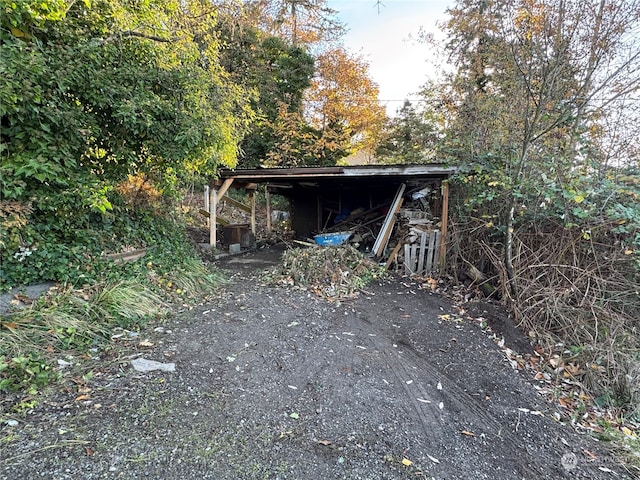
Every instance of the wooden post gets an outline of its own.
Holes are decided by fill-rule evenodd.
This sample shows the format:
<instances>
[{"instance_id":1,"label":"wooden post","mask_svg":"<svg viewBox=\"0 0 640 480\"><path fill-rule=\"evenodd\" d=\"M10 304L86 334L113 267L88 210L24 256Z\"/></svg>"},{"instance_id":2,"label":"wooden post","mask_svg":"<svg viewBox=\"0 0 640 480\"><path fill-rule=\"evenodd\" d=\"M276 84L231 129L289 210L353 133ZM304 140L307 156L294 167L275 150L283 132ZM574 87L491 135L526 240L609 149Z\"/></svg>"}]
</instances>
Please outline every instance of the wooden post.
<instances>
[{"instance_id":1,"label":"wooden post","mask_svg":"<svg viewBox=\"0 0 640 480\"><path fill-rule=\"evenodd\" d=\"M251 231L255 236L256 230L256 222L255 215L256 211L255 190L249 190L250 208L250 217Z\"/></svg>"},{"instance_id":2,"label":"wooden post","mask_svg":"<svg viewBox=\"0 0 640 480\"><path fill-rule=\"evenodd\" d=\"M319 192L317 195L317 230L319 234L322 230L323 228L322 219L322 215L323 211L322 206L322 200Z\"/></svg>"},{"instance_id":3,"label":"wooden post","mask_svg":"<svg viewBox=\"0 0 640 480\"><path fill-rule=\"evenodd\" d=\"M209 191L210 189L209 185L205 185L204 190L204 210L207 212L211 211L210 210L210 204L209 199L210 199L209 195L210 195ZM209 219L207 216L207 227L209 224Z\"/></svg>"},{"instance_id":4,"label":"wooden post","mask_svg":"<svg viewBox=\"0 0 640 480\"><path fill-rule=\"evenodd\" d=\"M265 192L266 214L266 229L268 233L270 233L272 228L271 223L271 212L270 193L268 183L265 187Z\"/></svg>"},{"instance_id":5,"label":"wooden post","mask_svg":"<svg viewBox=\"0 0 640 480\"><path fill-rule=\"evenodd\" d=\"M443 180L441 188L442 202L441 225L441 231L439 263L440 272L443 272L446 264L447 233L448 215L448 209L449 187L448 180Z\"/></svg>"},{"instance_id":6,"label":"wooden post","mask_svg":"<svg viewBox=\"0 0 640 480\"><path fill-rule=\"evenodd\" d=\"M217 209L217 192L215 188L211 187L209 189L209 225L210 233L209 238L210 248L215 250L217 241L216 235L217 223L216 219Z\"/></svg>"}]
</instances>

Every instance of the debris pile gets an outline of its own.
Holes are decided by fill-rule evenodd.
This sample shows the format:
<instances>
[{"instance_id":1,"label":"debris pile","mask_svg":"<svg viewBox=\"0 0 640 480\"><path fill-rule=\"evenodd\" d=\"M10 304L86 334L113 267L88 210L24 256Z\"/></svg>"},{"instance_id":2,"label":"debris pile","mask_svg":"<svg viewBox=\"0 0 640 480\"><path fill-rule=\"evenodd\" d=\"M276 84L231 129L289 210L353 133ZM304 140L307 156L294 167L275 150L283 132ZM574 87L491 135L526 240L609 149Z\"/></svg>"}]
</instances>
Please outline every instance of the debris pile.
<instances>
[{"instance_id":1,"label":"debris pile","mask_svg":"<svg viewBox=\"0 0 640 480\"><path fill-rule=\"evenodd\" d=\"M327 247L291 248L284 253L281 263L272 274L271 279L274 284L292 286L313 291L316 295L331 300L343 300L355 297L363 287L373 280L383 275L384 269L366 257L354 247L348 245L336 247Z\"/></svg>"},{"instance_id":2,"label":"debris pile","mask_svg":"<svg viewBox=\"0 0 640 480\"><path fill-rule=\"evenodd\" d=\"M407 275L430 276L438 270L441 239L440 220L433 216L434 206L439 200L437 192L432 186L423 186L406 191L406 185L401 184L393 202L366 210L361 208L351 212L324 232L335 232L341 230L351 231L350 243L370 252L374 257L386 262L386 268L390 268L395 262L396 270L401 270Z\"/></svg>"}]
</instances>

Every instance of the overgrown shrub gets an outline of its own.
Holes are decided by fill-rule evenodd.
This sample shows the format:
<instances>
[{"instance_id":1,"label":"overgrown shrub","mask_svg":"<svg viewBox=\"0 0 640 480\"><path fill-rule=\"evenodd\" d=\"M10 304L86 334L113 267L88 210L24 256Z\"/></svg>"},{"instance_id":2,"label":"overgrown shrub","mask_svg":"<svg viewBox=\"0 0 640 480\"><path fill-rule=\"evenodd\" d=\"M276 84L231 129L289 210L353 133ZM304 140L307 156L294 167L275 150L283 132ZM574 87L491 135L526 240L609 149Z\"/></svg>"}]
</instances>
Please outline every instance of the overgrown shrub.
<instances>
[{"instance_id":1,"label":"overgrown shrub","mask_svg":"<svg viewBox=\"0 0 640 480\"><path fill-rule=\"evenodd\" d=\"M456 277L467 282L488 283L493 287L484 291L494 291L509 305L521 328L552 348L558 344L573 348L580 354L573 360L581 364L577 375L597 403L613 408L625 417L640 418L640 256L640 182L637 175L625 175L626 181L610 177L599 183L579 177L574 180L571 189L563 190L550 186L548 191L540 191L528 198L523 197L513 244L515 283L509 284L505 263L504 229L495 213L501 209L491 198L470 198L474 191L468 187L477 179L468 176L466 182L458 185L456 197L464 200L454 208L450 249Z\"/></svg>"}]
</instances>

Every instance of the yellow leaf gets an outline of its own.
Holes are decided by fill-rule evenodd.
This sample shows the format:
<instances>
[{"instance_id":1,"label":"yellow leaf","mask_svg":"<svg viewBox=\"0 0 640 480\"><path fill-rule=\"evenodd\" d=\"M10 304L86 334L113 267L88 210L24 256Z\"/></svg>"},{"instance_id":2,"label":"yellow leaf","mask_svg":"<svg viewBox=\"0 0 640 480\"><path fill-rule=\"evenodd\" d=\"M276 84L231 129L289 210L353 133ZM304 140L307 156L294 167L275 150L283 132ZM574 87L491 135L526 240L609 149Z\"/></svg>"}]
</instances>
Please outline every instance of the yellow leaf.
<instances>
[{"instance_id":1,"label":"yellow leaf","mask_svg":"<svg viewBox=\"0 0 640 480\"><path fill-rule=\"evenodd\" d=\"M406 458L403 458L402 460L402 464L406 466L410 466L414 463L412 461Z\"/></svg>"},{"instance_id":2,"label":"yellow leaf","mask_svg":"<svg viewBox=\"0 0 640 480\"><path fill-rule=\"evenodd\" d=\"M493 221L492 223L491 221L487 223L486 222L485 227L489 228L493 227L494 223L493 225Z\"/></svg>"},{"instance_id":3,"label":"yellow leaf","mask_svg":"<svg viewBox=\"0 0 640 480\"><path fill-rule=\"evenodd\" d=\"M629 436L634 436L633 432L628 427L624 426L622 427L621 428L621 432L626 435Z\"/></svg>"},{"instance_id":4,"label":"yellow leaf","mask_svg":"<svg viewBox=\"0 0 640 480\"><path fill-rule=\"evenodd\" d=\"M624 252L625 255L630 255L634 253L635 252L631 249L626 249Z\"/></svg>"},{"instance_id":5,"label":"yellow leaf","mask_svg":"<svg viewBox=\"0 0 640 480\"><path fill-rule=\"evenodd\" d=\"M28 35L26 33L19 29L14 27L10 27L10 30L12 34L16 37L20 38L24 38Z\"/></svg>"},{"instance_id":6,"label":"yellow leaf","mask_svg":"<svg viewBox=\"0 0 640 480\"><path fill-rule=\"evenodd\" d=\"M487 184L487 185L492 187L495 186L499 185L499 182L497 181L492 181Z\"/></svg>"},{"instance_id":7,"label":"yellow leaf","mask_svg":"<svg viewBox=\"0 0 640 480\"><path fill-rule=\"evenodd\" d=\"M575 195L574 195L573 199L577 204L582 203L585 199L585 198L583 194L577 194Z\"/></svg>"}]
</instances>

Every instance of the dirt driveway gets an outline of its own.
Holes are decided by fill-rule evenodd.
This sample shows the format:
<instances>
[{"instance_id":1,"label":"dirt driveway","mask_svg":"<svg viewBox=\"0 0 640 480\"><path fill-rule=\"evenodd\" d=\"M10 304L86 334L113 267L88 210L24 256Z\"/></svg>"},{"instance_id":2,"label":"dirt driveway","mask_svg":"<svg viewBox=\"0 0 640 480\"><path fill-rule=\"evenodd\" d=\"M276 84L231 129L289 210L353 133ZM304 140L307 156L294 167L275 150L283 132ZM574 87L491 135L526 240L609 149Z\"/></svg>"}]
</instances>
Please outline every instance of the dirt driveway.
<instances>
[{"instance_id":1,"label":"dirt driveway","mask_svg":"<svg viewBox=\"0 0 640 480\"><path fill-rule=\"evenodd\" d=\"M147 333L130 341L129 355L105 356L97 362L93 378L66 393L59 393L0 427L0 478L13 479L377 479L427 478L446 479L596 479L625 478L610 455L597 442L553 421L553 408L536 391L527 375L514 370L496 344L473 322L460 319L448 301L398 277L371 286L355 300L334 305L308 292L264 285L261 269L278 260L271 251L222 260L233 279L218 300L149 327ZM131 367L134 356L175 365L175 371L138 372Z\"/></svg>"}]
</instances>

